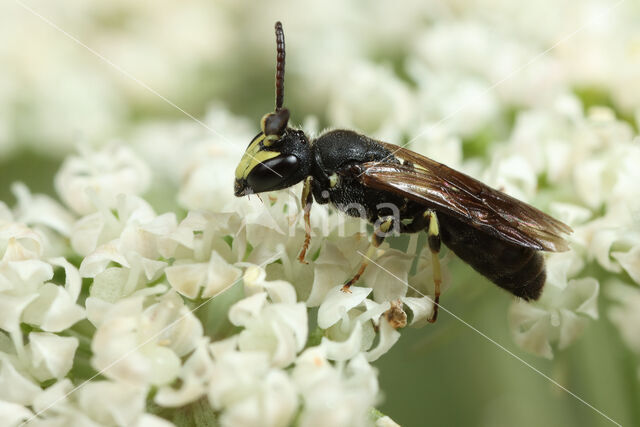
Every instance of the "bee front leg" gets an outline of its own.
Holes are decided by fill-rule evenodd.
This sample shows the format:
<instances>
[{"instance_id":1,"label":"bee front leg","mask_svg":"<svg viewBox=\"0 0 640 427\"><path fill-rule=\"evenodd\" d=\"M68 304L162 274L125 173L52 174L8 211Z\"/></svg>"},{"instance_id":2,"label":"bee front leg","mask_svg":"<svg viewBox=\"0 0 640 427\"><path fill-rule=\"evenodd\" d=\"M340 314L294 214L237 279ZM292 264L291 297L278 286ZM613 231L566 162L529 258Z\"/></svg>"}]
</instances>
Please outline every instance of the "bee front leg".
<instances>
[{"instance_id":1,"label":"bee front leg","mask_svg":"<svg viewBox=\"0 0 640 427\"><path fill-rule=\"evenodd\" d=\"M301 203L303 208L304 213L305 233L305 237L304 241L303 246L298 256L298 261L304 264L309 264L305 259L306 253L310 244L311 238L310 212L313 200L311 189L312 178L308 177L304 183L301 199Z\"/></svg>"},{"instance_id":2,"label":"bee front leg","mask_svg":"<svg viewBox=\"0 0 640 427\"><path fill-rule=\"evenodd\" d=\"M342 288L342 292L350 292L349 288L360 279L361 276L364 272L368 264L368 260L373 258L377 251L378 247L382 244L387 233L393 228L394 220L394 216L389 216L377 226L371 239L371 243L356 275L346 282Z\"/></svg>"},{"instance_id":3,"label":"bee front leg","mask_svg":"<svg viewBox=\"0 0 640 427\"><path fill-rule=\"evenodd\" d=\"M440 293L440 286L442 282L441 269L438 256L441 246L441 241L439 229L439 225L436 213L430 210L426 210L424 215L429 221L427 228L428 239L428 243L431 253L433 275L434 287L434 309L433 314L428 321L433 324L437 319Z\"/></svg>"}]
</instances>

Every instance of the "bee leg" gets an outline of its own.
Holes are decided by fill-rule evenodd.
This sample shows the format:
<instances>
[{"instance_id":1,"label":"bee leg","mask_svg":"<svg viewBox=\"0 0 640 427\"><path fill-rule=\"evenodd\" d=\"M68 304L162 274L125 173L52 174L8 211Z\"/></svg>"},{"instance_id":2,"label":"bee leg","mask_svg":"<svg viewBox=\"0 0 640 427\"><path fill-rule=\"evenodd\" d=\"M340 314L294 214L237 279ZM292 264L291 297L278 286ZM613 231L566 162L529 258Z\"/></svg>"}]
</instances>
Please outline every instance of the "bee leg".
<instances>
[{"instance_id":1,"label":"bee leg","mask_svg":"<svg viewBox=\"0 0 640 427\"><path fill-rule=\"evenodd\" d=\"M301 199L301 203L303 208L304 213L305 233L305 237L304 241L303 246L298 256L298 261L304 264L309 264L305 260L305 256L311 241L310 211L312 206L313 198L311 190L311 186L312 178L308 177L304 183Z\"/></svg>"},{"instance_id":2,"label":"bee leg","mask_svg":"<svg viewBox=\"0 0 640 427\"><path fill-rule=\"evenodd\" d=\"M349 287L356 283L364 272L368 264L368 260L374 257L378 248L383 242L387 232L393 227L394 221L394 216L389 216L377 226L371 239L371 244L366 253L365 258L362 262L356 275L346 282L342 288L342 292L350 292Z\"/></svg>"},{"instance_id":3,"label":"bee leg","mask_svg":"<svg viewBox=\"0 0 640 427\"><path fill-rule=\"evenodd\" d=\"M441 240L439 230L439 225L436 213L428 209L425 214L429 221L427 229L428 239L428 243L431 253L433 275L434 287L434 310L432 315L428 322L433 323L437 320L440 292L440 287L442 280L440 264L438 256L441 246Z\"/></svg>"}]
</instances>

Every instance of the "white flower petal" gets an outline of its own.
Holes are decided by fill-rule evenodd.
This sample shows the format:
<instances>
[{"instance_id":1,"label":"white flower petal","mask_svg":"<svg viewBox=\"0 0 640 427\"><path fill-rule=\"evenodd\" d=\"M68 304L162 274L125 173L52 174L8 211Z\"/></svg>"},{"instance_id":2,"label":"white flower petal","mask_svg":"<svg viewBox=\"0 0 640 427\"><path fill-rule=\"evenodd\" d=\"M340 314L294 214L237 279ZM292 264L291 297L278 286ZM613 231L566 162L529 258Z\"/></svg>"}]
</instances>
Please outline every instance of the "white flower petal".
<instances>
[{"instance_id":1,"label":"white flower petal","mask_svg":"<svg viewBox=\"0 0 640 427\"><path fill-rule=\"evenodd\" d=\"M42 254L44 245L44 237L39 233L34 231L22 224L11 222L9 223L0 223L0 253L2 253L2 260L9 261L14 261L39 258Z\"/></svg>"},{"instance_id":2,"label":"white flower petal","mask_svg":"<svg viewBox=\"0 0 640 427\"><path fill-rule=\"evenodd\" d=\"M81 255L86 256L95 250L98 246L101 235L105 226L105 220L102 214L98 212L88 215L78 220L73 226L71 234L71 245L73 249Z\"/></svg>"},{"instance_id":3,"label":"white flower petal","mask_svg":"<svg viewBox=\"0 0 640 427\"><path fill-rule=\"evenodd\" d=\"M72 366L76 350L78 346L78 340L74 337L64 337L49 333L37 333L33 332L29 334L29 343L26 348L30 355L32 368L31 372L38 381L42 382L53 378L60 379L68 373Z\"/></svg>"},{"instance_id":4,"label":"white flower petal","mask_svg":"<svg viewBox=\"0 0 640 427\"><path fill-rule=\"evenodd\" d=\"M134 427L174 427L174 424L164 419L154 415L146 413L143 413L138 419Z\"/></svg>"},{"instance_id":5,"label":"white flower petal","mask_svg":"<svg viewBox=\"0 0 640 427\"><path fill-rule=\"evenodd\" d=\"M324 345L307 349L298 358L292 373L292 378L305 403L298 419L300 426L331 425L368 425L369 410L376 404L378 393L376 372L367 362L361 352L344 367L344 363L337 363L335 367L327 360Z\"/></svg>"},{"instance_id":6,"label":"white flower petal","mask_svg":"<svg viewBox=\"0 0 640 427\"><path fill-rule=\"evenodd\" d=\"M2 400L0 400L0 419L5 426L16 426L29 419L33 416L33 413L23 405L18 404Z\"/></svg>"},{"instance_id":7,"label":"white flower petal","mask_svg":"<svg viewBox=\"0 0 640 427\"><path fill-rule=\"evenodd\" d=\"M376 420L375 426L378 427L399 427L401 426L394 421L388 416L384 416Z\"/></svg>"},{"instance_id":8,"label":"white flower petal","mask_svg":"<svg viewBox=\"0 0 640 427\"><path fill-rule=\"evenodd\" d=\"M338 284L344 282L347 274L339 265L333 264L329 264L325 265L316 263L314 267L314 273L312 289L307 301L307 305L310 307L315 307L320 305L324 300L332 289Z\"/></svg>"},{"instance_id":9,"label":"white flower petal","mask_svg":"<svg viewBox=\"0 0 640 427\"><path fill-rule=\"evenodd\" d=\"M514 339L519 346L532 353L550 359L554 356L552 350L549 340L549 331L550 327L547 314L544 310L537 308L530 304L521 301L517 301L512 304L509 311L509 321Z\"/></svg>"},{"instance_id":10,"label":"white flower petal","mask_svg":"<svg viewBox=\"0 0 640 427\"><path fill-rule=\"evenodd\" d=\"M167 279L174 289L180 293L190 298L197 298L202 288L201 298L209 298L219 294L237 282L242 273L240 269L230 264L219 255L216 251L212 251L210 259L208 263L193 263L175 264L165 269Z\"/></svg>"},{"instance_id":11,"label":"white flower petal","mask_svg":"<svg viewBox=\"0 0 640 427\"><path fill-rule=\"evenodd\" d=\"M365 311L357 317L357 321L361 323L365 323L370 320L377 326L379 323L379 319L385 312L391 308L391 302L387 301L380 303L367 299L365 299L364 302L365 307Z\"/></svg>"},{"instance_id":12,"label":"white flower petal","mask_svg":"<svg viewBox=\"0 0 640 427\"><path fill-rule=\"evenodd\" d=\"M27 406L31 405L42 389L32 381L26 377L15 368L6 356L0 354L0 400L2 400Z\"/></svg>"},{"instance_id":13,"label":"white flower petal","mask_svg":"<svg viewBox=\"0 0 640 427\"><path fill-rule=\"evenodd\" d=\"M163 269L167 266L167 263L163 261L158 261L150 259L144 258L139 259L145 274L145 278L149 281L155 280L161 273Z\"/></svg>"},{"instance_id":14,"label":"white flower petal","mask_svg":"<svg viewBox=\"0 0 640 427\"><path fill-rule=\"evenodd\" d=\"M85 312L83 308L76 304L65 288L47 282L39 291L38 298L35 300L25 309L23 317L25 322L38 325L45 331L52 332L60 332L76 323L85 317Z\"/></svg>"},{"instance_id":15,"label":"white flower petal","mask_svg":"<svg viewBox=\"0 0 640 427\"><path fill-rule=\"evenodd\" d=\"M119 194L142 194L148 186L150 181L150 172L147 166L135 155L131 149L123 145L111 145L99 151L93 152L86 150L78 156L68 157L63 164L54 181L56 189L62 200L75 211L80 214L87 214L95 211L94 203L87 194L87 190L92 190L103 204L112 208L117 205L116 199Z\"/></svg>"},{"instance_id":16,"label":"white flower petal","mask_svg":"<svg viewBox=\"0 0 640 427\"><path fill-rule=\"evenodd\" d=\"M231 337L221 340L213 342L209 344L209 349L214 359L219 359L224 357L226 353L231 353L237 351L238 343L238 335L232 335Z\"/></svg>"},{"instance_id":17,"label":"white flower petal","mask_svg":"<svg viewBox=\"0 0 640 427\"><path fill-rule=\"evenodd\" d=\"M159 333L158 340L161 345L169 347L180 357L184 356L193 350L202 337L203 331L202 325L191 310L185 305L177 293L173 292L169 292L160 298L160 302L150 307L144 311L144 315L149 319L162 319L164 322L156 322L155 327L150 325L149 328L154 334Z\"/></svg>"},{"instance_id":18,"label":"white flower petal","mask_svg":"<svg viewBox=\"0 0 640 427\"><path fill-rule=\"evenodd\" d=\"M106 269L98 274L94 279L90 289L90 296L94 298L98 298L106 302L117 302L124 294L124 289L129 279L130 271L125 268L116 267L106 268Z\"/></svg>"},{"instance_id":19,"label":"white flower petal","mask_svg":"<svg viewBox=\"0 0 640 427\"><path fill-rule=\"evenodd\" d=\"M40 283L49 280L53 278L53 268L48 264L39 260L26 260L22 261L11 261L7 264L9 268L16 272L20 280L24 282L33 282Z\"/></svg>"},{"instance_id":20,"label":"white flower petal","mask_svg":"<svg viewBox=\"0 0 640 427\"><path fill-rule=\"evenodd\" d=\"M9 208L4 201L0 201L0 221L5 222L12 222L13 220L13 216L10 209Z\"/></svg>"},{"instance_id":21,"label":"white flower petal","mask_svg":"<svg viewBox=\"0 0 640 427\"><path fill-rule=\"evenodd\" d=\"M304 303L289 304L279 303L270 304L271 309L283 324L289 327L295 338L297 351L302 351L307 340L308 330L307 311Z\"/></svg>"},{"instance_id":22,"label":"white flower petal","mask_svg":"<svg viewBox=\"0 0 640 427\"><path fill-rule=\"evenodd\" d=\"M164 385L174 380L180 372L181 362L176 352L188 351L200 337L201 330L195 329L193 315L184 315L185 308L177 295L169 293L158 302L143 311L143 297L130 297L113 304L102 316L102 321L98 326L92 342L93 359L92 363L95 368L101 370L105 376L141 386L146 385ZM188 324L195 330L185 334L182 328Z\"/></svg>"},{"instance_id":23,"label":"white flower petal","mask_svg":"<svg viewBox=\"0 0 640 427\"><path fill-rule=\"evenodd\" d=\"M325 349L326 351L326 357L331 360L342 361L348 360L352 358L362 350L363 342L363 334L362 325L360 322L356 322L354 327L349 336L345 341L339 342L333 341L323 336L321 344Z\"/></svg>"},{"instance_id":24,"label":"white flower petal","mask_svg":"<svg viewBox=\"0 0 640 427\"><path fill-rule=\"evenodd\" d=\"M131 294L132 297L140 296L145 297L150 296L161 295L167 293L169 286L162 284L157 285L143 288L138 290Z\"/></svg>"},{"instance_id":25,"label":"white flower petal","mask_svg":"<svg viewBox=\"0 0 640 427\"><path fill-rule=\"evenodd\" d=\"M297 354L305 345L307 337L307 312L304 303L293 304L266 304L259 314L250 319L244 324L245 328L239 335L238 346L241 351L262 351L270 355L273 366L286 367L293 362Z\"/></svg>"},{"instance_id":26,"label":"white flower petal","mask_svg":"<svg viewBox=\"0 0 640 427\"><path fill-rule=\"evenodd\" d=\"M574 250L561 253L553 253L546 258L545 263L547 274L547 279L546 283L552 285L556 286L561 289L566 289L568 277L576 275L584 266L584 262Z\"/></svg>"},{"instance_id":27,"label":"white flower petal","mask_svg":"<svg viewBox=\"0 0 640 427\"><path fill-rule=\"evenodd\" d=\"M376 259L376 264L368 267L363 276L364 282L373 289L373 297L376 302L394 301L406 295L408 278L408 272L414 257L396 250L388 250L380 257Z\"/></svg>"},{"instance_id":28,"label":"white flower petal","mask_svg":"<svg viewBox=\"0 0 640 427\"><path fill-rule=\"evenodd\" d=\"M594 278L586 277L588 278L575 279L571 280L567 288L563 293L561 297L560 306L576 312L584 314L594 319L598 319L598 311L597 300L599 292L599 282Z\"/></svg>"},{"instance_id":29,"label":"white flower petal","mask_svg":"<svg viewBox=\"0 0 640 427\"><path fill-rule=\"evenodd\" d=\"M202 298L209 298L219 294L237 282L242 273L240 269L226 262L216 251L212 251L210 261L208 267L208 271L207 280L202 293Z\"/></svg>"},{"instance_id":30,"label":"white flower petal","mask_svg":"<svg viewBox=\"0 0 640 427\"><path fill-rule=\"evenodd\" d=\"M610 255L611 248L616 241L620 240L622 231L618 229L613 229L604 228L600 229L596 229L590 243L589 252L596 258L600 265L609 271L616 273L621 271L620 265L612 261Z\"/></svg>"},{"instance_id":31,"label":"white flower petal","mask_svg":"<svg viewBox=\"0 0 640 427\"><path fill-rule=\"evenodd\" d=\"M229 310L228 316L231 323L237 326L244 326L252 319L257 317L260 312L267 301L267 292L262 292L243 299L234 304Z\"/></svg>"},{"instance_id":32,"label":"white flower petal","mask_svg":"<svg viewBox=\"0 0 640 427\"><path fill-rule=\"evenodd\" d=\"M164 386L160 388L154 398L155 403L164 407L173 407L177 408L188 404L195 401L205 394L207 389L206 387L200 379L193 376L188 376L182 379L179 389L175 389L169 386Z\"/></svg>"},{"instance_id":33,"label":"white flower petal","mask_svg":"<svg viewBox=\"0 0 640 427\"><path fill-rule=\"evenodd\" d=\"M65 271L65 287L73 301L76 301L80 293L82 285L82 281L78 269L70 263L64 258L60 257L56 257L49 260L50 263L56 266L63 267Z\"/></svg>"},{"instance_id":34,"label":"white flower petal","mask_svg":"<svg viewBox=\"0 0 640 427\"><path fill-rule=\"evenodd\" d=\"M405 297L401 298L402 302L407 305L413 314L412 320L410 324L412 326L420 326L425 324L432 317L435 305L433 299L425 296L426 297Z\"/></svg>"},{"instance_id":35,"label":"white flower petal","mask_svg":"<svg viewBox=\"0 0 640 427\"><path fill-rule=\"evenodd\" d=\"M50 280L53 276L53 270L49 264L39 260L23 260L19 261L0 261L0 291L8 290L12 295L25 295L35 293L42 285L44 281Z\"/></svg>"},{"instance_id":36,"label":"white flower petal","mask_svg":"<svg viewBox=\"0 0 640 427\"><path fill-rule=\"evenodd\" d=\"M30 225L35 224L40 224L50 228L65 236L69 236L73 221L73 216L68 212L57 202L48 196L41 194L32 195L27 186L19 182L12 185L12 191L15 195L17 200L17 206L15 209L16 221Z\"/></svg>"},{"instance_id":37,"label":"white flower petal","mask_svg":"<svg viewBox=\"0 0 640 427\"><path fill-rule=\"evenodd\" d=\"M80 278L80 274L77 268L65 259L61 257L52 258L48 261L52 264L64 268L64 286L72 300L76 301L82 289L82 279Z\"/></svg>"},{"instance_id":38,"label":"white flower petal","mask_svg":"<svg viewBox=\"0 0 640 427\"><path fill-rule=\"evenodd\" d=\"M257 287L263 283L266 278L266 272L262 266L249 264L245 270L243 276L243 280L245 284Z\"/></svg>"},{"instance_id":39,"label":"white flower petal","mask_svg":"<svg viewBox=\"0 0 640 427\"><path fill-rule=\"evenodd\" d=\"M201 290L201 284L205 281L208 270L208 264L204 263L188 263L184 264L175 264L166 268L165 272L167 280L174 290L189 298L196 298Z\"/></svg>"},{"instance_id":40,"label":"white flower petal","mask_svg":"<svg viewBox=\"0 0 640 427\"><path fill-rule=\"evenodd\" d=\"M269 359L267 354L260 352L229 352L223 354L212 367L211 376L209 380L209 389L208 394L209 400L214 409L221 409L234 403L255 392L264 377L269 370Z\"/></svg>"},{"instance_id":41,"label":"white flower petal","mask_svg":"<svg viewBox=\"0 0 640 427\"><path fill-rule=\"evenodd\" d=\"M638 325L640 325L640 289L618 282L607 283L606 287L608 296L616 303L609 311L608 316L617 327L624 341L630 349L640 355L640 334L638 334Z\"/></svg>"},{"instance_id":42,"label":"white flower petal","mask_svg":"<svg viewBox=\"0 0 640 427\"><path fill-rule=\"evenodd\" d=\"M555 217L569 225L581 224L588 220L592 216L591 210L582 206L573 204L558 202L552 202L549 206L550 211L554 214Z\"/></svg>"},{"instance_id":43,"label":"white flower petal","mask_svg":"<svg viewBox=\"0 0 640 427\"><path fill-rule=\"evenodd\" d=\"M144 413L146 389L125 383L118 383L107 381L91 381L77 391L77 399L79 407L94 420L106 425L133 425L138 418ZM100 401L100 405L95 403Z\"/></svg>"},{"instance_id":44,"label":"white flower petal","mask_svg":"<svg viewBox=\"0 0 640 427\"><path fill-rule=\"evenodd\" d=\"M39 296L36 294L32 294L28 295L15 297L10 295L2 295L0 298L0 328L8 332L13 340L16 347L20 348L22 345L22 332L20 328L21 319L24 311L29 304Z\"/></svg>"},{"instance_id":45,"label":"white flower petal","mask_svg":"<svg viewBox=\"0 0 640 427\"><path fill-rule=\"evenodd\" d=\"M34 399L33 406L34 411L45 415L49 415L53 412L63 413L69 409L70 405L67 398L69 393L74 387L72 383L67 377L49 386L44 390Z\"/></svg>"},{"instance_id":46,"label":"white flower petal","mask_svg":"<svg viewBox=\"0 0 640 427\"><path fill-rule=\"evenodd\" d=\"M101 246L82 260L79 270L82 277L96 277L100 272L104 271L110 262L115 262L124 267L130 267L130 264L124 255L120 253L117 239Z\"/></svg>"},{"instance_id":47,"label":"white flower petal","mask_svg":"<svg viewBox=\"0 0 640 427\"><path fill-rule=\"evenodd\" d=\"M345 316L348 311L362 303L367 297L371 293L372 289L355 286L350 287L350 292L342 292L342 286L337 286L330 290L320 307L318 311L318 326L323 329L327 329Z\"/></svg>"},{"instance_id":48,"label":"white flower petal","mask_svg":"<svg viewBox=\"0 0 640 427\"><path fill-rule=\"evenodd\" d=\"M255 389L253 394L231 405L223 412L220 420L222 425L234 426L277 427L291 425L298 406L298 397L294 386L289 378L284 372L276 370L270 370Z\"/></svg>"},{"instance_id":49,"label":"white flower petal","mask_svg":"<svg viewBox=\"0 0 640 427\"><path fill-rule=\"evenodd\" d=\"M145 358L145 363L149 363L149 372L145 379L149 383L155 385L164 385L170 383L178 376L181 364L180 358L172 349L161 346L154 346L150 348L142 350L142 353ZM119 377L121 381L125 377Z\"/></svg>"},{"instance_id":50,"label":"white flower petal","mask_svg":"<svg viewBox=\"0 0 640 427\"><path fill-rule=\"evenodd\" d=\"M367 352L366 353L366 360L370 362L375 361L384 354L397 342L400 337L400 333L396 330L391 325L386 319L380 321L379 344L373 349Z\"/></svg>"},{"instance_id":51,"label":"white flower petal","mask_svg":"<svg viewBox=\"0 0 640 427\"><path fill-rule=\"evenodd\" d=\"M603 188L603 176L606 170L607 166L603 158L592 158L590 159L585 159L577 165L574 170L574 184L577 194L588 207L595 209L601 204L604 193Z\"/></svg>"},{"instance_id":52,"label":"white flower petal","mask_svg":"<svg viewBox=\"0 0 640 427\"><path fill-rule=\"evenodd\" d=\"M101 298L89 296L85 302L85 306L87 314L87 318L93 325L97 327L104 322L107 313L113 304Z\"/></svg>"},{"instance_id":53,"label":"white flower petal","mask_svg":"<svg viewBox=\"0 0 640 427\"><path fill-rule=\"evenodd\" d=\"M581 335L587 324L587 319L586 319L569 310L563 309L560 311L561 323L558 341L558 348L562 350L568 347L574 341L576 337Z\"/></svg>"},{"instance_id":54,"label":"white flower petal","mask_svg":"<svg viewBox=\"0 0 640 427\"><path fill-rule=\"evenodd\" d=\"M624 269L637 284L640 284L640 245L637 245L627 252L614 252L611 254L613 258L617 260Z\"/></svg>"},{"instance_id":55,"label":"white flower petal","mask_svg":"<svg viewBox=\"0 0 640 427\"><path fill-rule=\"evenodd\" d=\"M267 292L272 302L276 303L295 304L297 300L296 291L294 287L291 283L281 280L274 281L266 281L261 284Z\"/></svg>"}]
</instances>

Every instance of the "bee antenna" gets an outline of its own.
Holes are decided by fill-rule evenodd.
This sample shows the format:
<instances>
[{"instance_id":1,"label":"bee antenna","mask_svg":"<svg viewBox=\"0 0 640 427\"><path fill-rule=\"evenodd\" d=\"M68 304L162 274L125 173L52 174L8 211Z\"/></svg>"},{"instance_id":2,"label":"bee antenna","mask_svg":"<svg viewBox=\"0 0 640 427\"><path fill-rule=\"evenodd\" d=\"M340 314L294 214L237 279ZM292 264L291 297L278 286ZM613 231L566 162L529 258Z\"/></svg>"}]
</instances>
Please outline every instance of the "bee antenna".
<instances>
[{"instance_id":1,"label":"bee antenna","mask_svg":"<svg viewBox=\"0 0 640 427\"><path fill-rule=\"evenodd\" d=\"M283 107L284 91L285 56L285 42L283 29L281 21L277 21L275 25L275 29L277 49L276 83L276 111L279 111Z\"/></svg>"}]
</instances>

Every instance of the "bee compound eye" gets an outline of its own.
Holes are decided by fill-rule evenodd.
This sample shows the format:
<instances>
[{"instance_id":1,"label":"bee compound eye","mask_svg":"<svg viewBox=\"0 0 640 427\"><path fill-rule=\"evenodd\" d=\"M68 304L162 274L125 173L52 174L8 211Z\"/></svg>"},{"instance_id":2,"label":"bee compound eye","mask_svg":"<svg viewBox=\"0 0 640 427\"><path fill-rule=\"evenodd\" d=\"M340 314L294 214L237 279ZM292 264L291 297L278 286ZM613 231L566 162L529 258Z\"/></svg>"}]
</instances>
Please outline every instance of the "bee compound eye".
<instances>
[{"instance_id":1,"label":"bee compound eye","mask_svg":"<svg viewBox=\"0 0 640 427\"><path fill-rule=\"evenodd\" d=\"M256 165L250 172L247 177L247 185L255 192L269 191L284 188L289 185L287 178L293 174L298 169L299 161L297 157L293 155L280 155L280 156L267 160Z\"/></svg>"}]
</instances>

